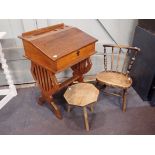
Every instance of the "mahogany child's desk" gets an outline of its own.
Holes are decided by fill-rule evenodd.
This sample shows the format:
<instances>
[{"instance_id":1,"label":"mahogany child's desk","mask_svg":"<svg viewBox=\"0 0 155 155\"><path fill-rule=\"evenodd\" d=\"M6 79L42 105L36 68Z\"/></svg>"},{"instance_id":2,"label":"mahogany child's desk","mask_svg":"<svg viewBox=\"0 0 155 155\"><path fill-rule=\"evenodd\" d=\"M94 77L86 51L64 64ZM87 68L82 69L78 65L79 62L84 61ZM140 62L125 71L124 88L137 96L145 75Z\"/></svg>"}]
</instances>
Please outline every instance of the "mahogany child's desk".
<instances>
[{"instance_id":1,"label":"mahogany child's desk","mask_svg":"<svg viewBox=\"0 0 155 155\"><path fill-rule=\"evenodd\" d=\"M25 56L31 60L31 71L34 78L36 82L41 90L41 96L39 99L38 103L43 104L46 100L52 108L55 115L60 119L62 118L61 112L56 103L54 103L52 95L59 91L61 89L69 85L75 81L83 82L83 74L87 73L90 69L92 65L90 58L95 52L95 45L96 39L75 27L67 26L63 24L59 24L39 29L32 31L23 33L22 36L18 37L22 39L25 51ZM55 74L69 68L70 66L73 71L73 76L67 80L62 83L58 83L57 79Z\"/></svg>"}]
</instances>

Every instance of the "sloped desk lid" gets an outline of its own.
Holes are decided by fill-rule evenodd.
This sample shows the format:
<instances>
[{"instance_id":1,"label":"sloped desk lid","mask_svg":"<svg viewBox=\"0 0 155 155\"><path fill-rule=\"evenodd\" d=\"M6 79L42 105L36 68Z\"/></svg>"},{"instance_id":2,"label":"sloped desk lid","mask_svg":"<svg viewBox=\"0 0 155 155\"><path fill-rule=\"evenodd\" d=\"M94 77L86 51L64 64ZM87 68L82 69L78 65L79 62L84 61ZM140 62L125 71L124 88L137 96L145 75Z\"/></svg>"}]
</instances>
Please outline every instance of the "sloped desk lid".
<instances>
[{"instance_id":1,"label":"sloped desk lid","mask_svg":"<svg viewBox=\"0 0 155 155\"><path fill-rule=\"evenodd\" d=\"M91 36L77 28L63 25L59 24L62 26L55 29L51 29L53 30L47 31L47 30L48 27L43 29L42 33L38 33L37 35L37 30L35 30L35 32L36 34L30 33L30 35L22 35L20 38L29 42L32 44L41 51L47 56L54 61L72 52L80 49L81 48L97 41L98 40ZM29 34L28 32L24 34ZM46 31L43 30L45 29L46 29Z\"/></svg>"}]
</instances>

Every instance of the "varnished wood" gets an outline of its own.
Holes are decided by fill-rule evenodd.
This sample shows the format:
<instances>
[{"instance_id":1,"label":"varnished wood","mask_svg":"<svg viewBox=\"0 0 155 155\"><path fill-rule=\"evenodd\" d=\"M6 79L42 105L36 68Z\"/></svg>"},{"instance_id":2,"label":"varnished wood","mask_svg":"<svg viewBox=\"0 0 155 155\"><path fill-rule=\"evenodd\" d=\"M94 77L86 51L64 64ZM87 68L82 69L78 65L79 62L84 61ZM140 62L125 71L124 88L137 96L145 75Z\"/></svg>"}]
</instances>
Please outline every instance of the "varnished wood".
<instances>
[{"instance_id":1,"label":"varnished wood","mask_svg":"<svg viewBox=\"0 0 155 155\"><path fill-rule=\"evenodd\" d=\"M42 28L35 30L23 33L22 36L25 36L23 37L28 36L28 37L31 36L38 36L36 35L44 34L46 32L52 31L58 28L61 29L59 28L64 28L64 24L62 23L60 24L54 25L44 28Z\"/></svg>"},{"instance_id":2,"label":"varnished wood","mask_svg":"<svg viewBox=\"0 0 155 155\"><path fill-rule=\"evenodd\" d=\"M104 44L104 47L109 47L118 48L122 48L131 50L135 50L139 52L140 50L140 48L136 47L132 47L124 45L118 45L108 44Z\"/></svg>"},{"instance_id":3,"label":"varnished wood","mask_svg":"<svg viewBox=\"0 0 155 155\"><path fill-rule=\"evenodd\" d=\"M79 77L78 81L81 82L83 82L83 74L87 73L91 68L92 67L92 63L90 59L91 58L87 58L89 59L83 60L79 63L75 65L74 64L71 68L73 71L73 76L76 77L78 76Z\"/></svg>"},{"instance_id":4,"label":"varnished wood","mask_svg":"<svg viewBox=\"0 0 155 155\"><path fill-rule=\"evenodd\" d=\"M114 48L112 46L112 48L111 61L111 72L113 69L114 57Z\"/></svg>"},{"instance_id":5,"label":"varnished wood","mask_svg":"<svg viewBox=\"0 0 155 155\"><path fill-rule=\"evenodd\" d=\"M69 107L68 105L68 111L70 111L70 106L78 106L83 108L84 116L85 126L87 131L89 131L89 127L87 111L87 106L90 105L90 109L92 113L93 111L93 103L96 102L99 94L99 90L93 85L88 83L77 83L79 84L75 84L71 86L69 86L64 95L64 97L68 103Z\"/></svg>"},{"instance_id":6,"label":"varnished wood","mask_svg":"<svg viewBox=\"0 0 155 155\"><path fill-rule=\"evenodd\" d=\"M43 105L45 102L44 98L41 96L40 96L38 100L38 104L41 105Z\"/></svg>"},{"instance_id":7,"label":"varnished wood","mask_svg":"<svg viewBox=\"0 0 155 155\"><path fill-rule=\"evenodd\" d=\"M113 87L120 88L123 90L123 94L121 96L123 101L122 105L122 109L124 113L126 110L126 92L129 87L131 87L132 83L132 80L129 74L136 57L138 51L139 53L140 49L136 47L132 47L121 45L103 45L104 49L104 68L106 70L102 72L97 74L96 78L97 82L107 86ZM107 48L111 49L111 62L107 62ZM119 52L115 53L115 54L117 58L116 63L116 68L114 65L114 50ZM120 94L111 93L105 92L108 94L114 95L116 96L120 96ZM122 57L124 58L122 66L121 65L120 60L121 62L121 55L125 55ZM107 63L111 63L111 67L109 68L108 69ZM123 51L126 50L125 52Z\"/></svg>"},{"instance_id":8,"label":"varnished wood","mask_svg":"<svg viewBox=\"0 0 155 155\"><path fill-rule=\"evenodd\" d=\"M120 59L121 49L120 47L117 58L117 62L116 71L118 71L118 68L120 64Z\"/></svg>"},{"instance_id":9,"label":"varnished wood","mask_svg":"<svg viewBox=\"0 0 155 155\"><path fill-rule=\"evenodd\" d=\"M113 95L118 97L122 97L122 95L117 93L112 93L104 91L103 92L104 94L109 95Z\"/></svg>"},{"instance_id":10,"label":"varnished wood","mask_svg":"<svg viewBox=\"0 0 155 155\"><path fill-rule=\"evenodd\" d=\"M26 41L29 42L35 47L47 56L52 60L54 61L59 59L75 51L81 50L81 48L96 42L97 40L94 38L88 35L82 31L74 27L64 25L64 27L57 27L57 29L50 29L50 31L47 31L47 28L45 28L45 33L42 28L42 33L38 34L40 35L35 35L32 33L31 33L28 35L21 36L19 37Z\"/></svg>"},{"instance_id":11,"label":"varnished wood","mask_svg":"<svg viewBox=\"0 0 155 155\"><path fill-rule=\"evenodd\" d=\"M79 83L68 87L67 91L65 92L64 96L68 103L68 104L76 106L78 106L82 107L90 104L97 101L98 96L99 92L99 90L95 87L94 86L94 85L87 83Z\"/></svg>"},{"instance_id":12,"label":"varnished wood","mask_svg":"<svg viewBox=\"0 0 155 155\"><path fill-rule=\"evenodd\" d=\"M107 70L107 56L106 51L106 47L104 47L104 66L106 72Z\"/></svg>"},{"instance_id":13,"label":"varnished wood","mask_svg":"<svg viewBox=\"0 0 155 155\"><path fill-rule=\"evenodd\" d=\"M132 83L132 79L129 77L128 77L124 74L123 74L116 72L112 72L108 71L106 72L102 72L98 74L97 75L96 77L98 82L99 82L106 85L115 87L124 88L128 88L130 87Z\"/></svg>"},{"instance_id":14,"label":"varnished wood","mask_svg":"<svg viewBox=\"0 0 155 155\"><path fill-rule=\"evenodd\" d=\"M95 105L91 104L90 106L91 112L94 112L94 107L93 106Z\"/></svg>"},{"instance_id":15,"label":"varnished wood","mask_svg":"<svg viewBox=\"0 0 155 155\"><path fill-rule=\"evenodd\" d=\"M89 131L89 127L88 116L86 107L83 107L84 119L86 130Z\"/></svg>"},{"instance_id":16,"label":"varnished wood","mask_svg":"<svg viewBox=\"0 0 155 155\"><path fill-rule=\"evenodd\" d=\"M122 73L124 73L125 64L127 60L127 55L129 51L129 48L126 53L124 55L124 60L122 69Z\"/></svg>"},{"instance_id":17,"label":"varnished wood","mask_svg":"<svg viewBox=\"0 0 155 155\"><path fill-rule=\"evenodd\" d=\"M71 110L71 106L69 105L67 105L67 112L70 112Z\"/></svg>"},{"instance_id":18,"label":"varnished wood","mask_svg":"<svg viewBox=\"0 0 155 155\"><path fill-rule=\"evenodd\" d=\"M122 111L125 112L126 112L126 89L123 89L123 93L122 98L123 98Z\"/></svg>"},{"instance_id":19,"label":"varnished wood","mask_svg":"<svg viewBox=\"0 0 155 155\"><path fill-rule=\"evenodd\" d=\"M95 52L95 43L97 40L84 32L74 27L63 25L65 24L59 24L51 26L23 33L22 36L18 37L22 39L25 51L25 57L31 60L31 71L34 78L38 85L41 90L41 96L38 102L41 106L46 100L50 106L55 115L61 120L62 117L60 110L56 103L54 102L53 95L57 92L71 84L75 81L83 82L83 74L87 73L90 69L92 65L90 58ZM70 67L73 71L73 76L62 83L58 83L57 79L55 74L62 71Z\"/></svg>"},{"instance_id":20,"label":"varnished wood","mask_svg":"<svg viewBox=\"0 0 155 155\"><path fill-rule=\"evenodd\" d=\"M95 52L95 43L94 43L89 45L85 47L84 47L79 50L73 52L65 56L64 56L61 58L57 60L57 66L58 70L62 70L66 68L75 65L73 64L77 64L77 61L78 63L80 59L81 61L85 59L86 58L87 58L95 53L94 50Z\"/></svg>"},{"instance_id":21,"label":"varnished wood","mask_svg":"<svg viewBox=\"0 0 155 155\"><path fill-rule=\"evenodd\" d=\"M56 62L52 61L51 59L41 52L36 48L29 42L23 40L23 44L25 52L25 57L30 60L39 65L52 72L56 73L57 71Z\"/></svg>"},{"instance_id":22,"label":"varnished wood","mask_svg":"<svg viewBox=\"0 0 155 155\"><path fill-rule=\"evenodd\" d=\"M94 103L93 103L91 104L89 105L91 106L87 106L87 109L91 111L92 112L94 112Z\"/></svg>"},{"instance_id":23,"label":"varnished wood","mask_svg":"<svg viewBox=\"0 0 155 155\"><path fill-rule=\"evenodd\" d=\"M105 71L112 71L121 72L124 68L125 63L127 59L128 58L126 57L131 57L131 59L130 60L128 63L127 67L124 73L128 75L135 60L137 53L138 51L139 53L140 49L136 47L130 47L123 45L103 45L104 49L104 67ZM110 54L111 56L111 68L108 68L107 63L110 63L108 62L107 61L107 55ZM122 66L121 67L120 60L120 55L124 55L124 62ZM116 66L113 65L115 65L114 60L114 55L117 57ZM111 53L107 53L107 48L111 49ZM121 71L118 70L118 68L122 67ZM130 55L129 53L133 53L132 56L132 57ZM123 50L127 50L126 52ZM115 54L114 53L115 50ZM119 52L116 52L117 51Z\"/></svg>"}]
</instances>

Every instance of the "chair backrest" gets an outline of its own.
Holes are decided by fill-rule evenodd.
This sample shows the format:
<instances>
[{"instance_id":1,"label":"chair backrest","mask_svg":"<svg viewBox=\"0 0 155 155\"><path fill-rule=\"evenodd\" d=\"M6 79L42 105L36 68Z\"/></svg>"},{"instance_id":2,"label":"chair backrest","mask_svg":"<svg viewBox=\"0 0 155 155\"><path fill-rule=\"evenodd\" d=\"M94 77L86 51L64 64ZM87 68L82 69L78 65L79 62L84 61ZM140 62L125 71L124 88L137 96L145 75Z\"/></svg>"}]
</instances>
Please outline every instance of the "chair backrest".
<instances>
[{"instance_id":1,"label":"chair backrest","mask_svg":"<svg viewBox=\"0 0 155 155\"><path fill-rule=\"evenodd\" d=\"M136 47L130 47L122 45L111 45L105 44L107 45L103 45L104 49L104 67L105 71L113 71L122 73L126 75L128 75L130 72L132 66L135 60L138 51L139 53L140 49Z\"/></svg>"}]
</instances>

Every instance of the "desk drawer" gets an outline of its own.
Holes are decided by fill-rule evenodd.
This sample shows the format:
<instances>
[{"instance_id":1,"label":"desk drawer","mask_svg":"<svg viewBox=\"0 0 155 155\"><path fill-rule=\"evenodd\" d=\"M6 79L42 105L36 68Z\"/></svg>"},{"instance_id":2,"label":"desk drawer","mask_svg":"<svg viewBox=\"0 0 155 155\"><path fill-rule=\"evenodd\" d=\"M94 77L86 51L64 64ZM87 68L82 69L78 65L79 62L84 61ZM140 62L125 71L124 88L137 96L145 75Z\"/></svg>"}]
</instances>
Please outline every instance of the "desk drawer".
<instances>
[{"instance_id":1,"label":"desk drawer","mask_svg":"<svg viewBox=\"0 0 155 155\"><path fill-rule=\"evenodd\" d=\"M92 44L80 49L80 50L73 52L61 58L57 61L57 69L60 70L64 69L68 67L72 66L77 63L80 62L80 61L85 59L95 53L95 43Z\"/></svg>"}]
</instances>

